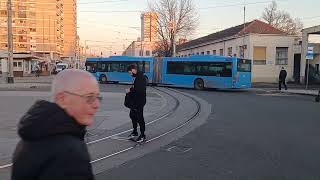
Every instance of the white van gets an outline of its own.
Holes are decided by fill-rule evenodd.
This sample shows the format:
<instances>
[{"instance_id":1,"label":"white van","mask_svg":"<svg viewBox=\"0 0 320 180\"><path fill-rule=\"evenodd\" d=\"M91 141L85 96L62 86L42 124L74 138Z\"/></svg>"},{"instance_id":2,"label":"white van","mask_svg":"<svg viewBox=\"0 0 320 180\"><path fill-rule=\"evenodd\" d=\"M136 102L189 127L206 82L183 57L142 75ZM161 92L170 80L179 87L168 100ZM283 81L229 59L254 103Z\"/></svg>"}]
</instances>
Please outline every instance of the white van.
<instances>
[{"instance_id":1,"label":"white van","mask_svg":"<svg viewBox=\"0 0 320 180\"><path fill-rule=\"evenodd\" d=\"M68 68L70 66L68 64L64 63L58 63L56 66L56 71L57 73L63 70Z\"/></svg>"}]
</instances>

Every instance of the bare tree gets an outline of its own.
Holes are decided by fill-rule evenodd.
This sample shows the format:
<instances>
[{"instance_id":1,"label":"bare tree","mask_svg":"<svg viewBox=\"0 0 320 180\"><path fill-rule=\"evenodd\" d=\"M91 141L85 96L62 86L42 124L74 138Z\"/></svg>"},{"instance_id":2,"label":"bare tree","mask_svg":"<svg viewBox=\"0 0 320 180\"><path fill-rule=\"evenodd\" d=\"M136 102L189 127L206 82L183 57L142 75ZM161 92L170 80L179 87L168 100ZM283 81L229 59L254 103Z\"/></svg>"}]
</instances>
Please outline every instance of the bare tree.
<instances>
[{"instance_id":1,"label":"bare tree","mask_svg":"<svg viewBox=\"0 0 320 180\"><path fill-rule=\"evenodd\" d=\"M152 3L149 3L149 11L157 13L157 25L152 27L156 30L158 36L158 40L159 40L156 44L156 51L159 56L172 56L174 52L173 46L176 39L184 37L193 33L197 26L198 21L198 17L192 0L153 0Z\"/></svg>"},{"instance_id":2,"label":"bare tree","mask_svg":"<svg viewBox=\"0 0 320 180\"><path fill-rule=\"evenodd\" d=\"M297 18L293 19L290 15L290 14L284 11L281 11L277 9L277 5L275 1L273 1L269 6L265 8L265 10L262 15L262 19L274 27L288 34L293 35L299 34L303 27L303 25L301 21Z\"/></svg>"}]
</instances>

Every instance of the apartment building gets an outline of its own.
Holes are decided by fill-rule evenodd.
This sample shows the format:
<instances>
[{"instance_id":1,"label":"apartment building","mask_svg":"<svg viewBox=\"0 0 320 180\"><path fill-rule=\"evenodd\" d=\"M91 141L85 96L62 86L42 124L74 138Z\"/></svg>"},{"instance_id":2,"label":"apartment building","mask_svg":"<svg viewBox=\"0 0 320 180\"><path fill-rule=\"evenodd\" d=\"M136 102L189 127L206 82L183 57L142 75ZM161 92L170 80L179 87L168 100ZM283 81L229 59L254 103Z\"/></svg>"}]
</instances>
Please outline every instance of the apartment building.
<instances>
[{"instance_id":1,"label":"apartment building","mask_svg":"<svg viewBox=\"0 0 320 180\"><path fill-rule=\"evenodd\" d=\"M133 41L126 49L123 53L122 55L129 56L153 56L153 52L155 48L156 42L158 41L157 24L158 26L157 19L157 13L153 12L146 12L141 14L141 38L137 38L139 39L137 41Z\"/></svg>"},{"instance_id":2,"label":"apartment building","mask_svg":"<svg viewBox=\"0 0 320 180\"><path fill-rule=\"evenodd\" d=\"M58 54L63 53L63 29L61 29L63 26L63 5L62 1L58 0L20 0L18 1L12 1L13 17L13 33L14 53L33 53L39 56L47 56L51 53ZM5 0L0 0L0 20L1 24L0 37L0 49L7 49L7 9L6 11L7 1Z\"/></svg>"},{"instance_id":3,"label":"apartment building","mask_svg":"<svg viewBox=\"0 0 320 180\"><path fill-rule=\"evenodd\" d=\"M147 42L153 42L157 41L157 13L153 12L146 12L141 14L141 40Z\"/></svg>"},{"instance_id":4,"label":"apartment building","mask_svg":"<svg viewBox=\"0 0 320 180\"><path fill-rule=\"evenodd\" d=\"M63 0L63 29L62 27L64 34L64 48L63 52L62 59L75 63L77 55L78 44L77 37L78 37L77 32L77 1L75 0Z\"/></svg>"},{"instance_id":5,"label":"apartment building","mask_svg":"<svg viewBox=\"0 0 320 180\"><path fill-rule=\"evenodd\" d=\"M13 19L12 23L13 29L13 49L15 54L20 54L18 57L27 57L29 58L14 59L14 72L19 70L19 74L26 74L31 73L37 63L41 62L43 70L48 72L50 63L61 59L61 57L73 57L71 59L75 57L77 46L76 11L76 0L12 0ZM7 0L0 0L0 49L7 50ZM21 55L21 54L25 54L25 56Z\"/></svg>"}]
</instances>

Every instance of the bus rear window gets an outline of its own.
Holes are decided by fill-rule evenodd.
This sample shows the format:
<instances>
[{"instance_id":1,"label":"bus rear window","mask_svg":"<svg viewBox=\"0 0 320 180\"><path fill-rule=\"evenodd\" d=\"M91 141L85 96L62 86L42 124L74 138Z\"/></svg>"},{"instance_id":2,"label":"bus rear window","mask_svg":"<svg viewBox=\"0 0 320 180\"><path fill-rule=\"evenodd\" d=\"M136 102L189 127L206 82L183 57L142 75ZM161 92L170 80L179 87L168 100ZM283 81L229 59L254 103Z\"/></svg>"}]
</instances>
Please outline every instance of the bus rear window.
<instances>
[{"instance_id":1,"label":"bus rear window","mask_svg":"<svg viewBox=\"0 0 320 180\"><path fill-rule=\"evenodd\" d=\"M239 59L237 65L237 71L240 72L251 72L251 60L243 59Z\"/></svg>"}]
</instances>

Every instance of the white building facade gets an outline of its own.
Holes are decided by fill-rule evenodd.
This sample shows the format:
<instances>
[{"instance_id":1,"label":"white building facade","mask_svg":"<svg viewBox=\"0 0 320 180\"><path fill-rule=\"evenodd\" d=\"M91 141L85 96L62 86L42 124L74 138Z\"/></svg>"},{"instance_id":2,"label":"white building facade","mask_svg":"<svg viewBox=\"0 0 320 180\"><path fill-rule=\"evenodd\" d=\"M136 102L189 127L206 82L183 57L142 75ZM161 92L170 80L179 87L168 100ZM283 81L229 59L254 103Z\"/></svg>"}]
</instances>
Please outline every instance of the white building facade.
<instances>
[{"instance_id":1,"label":"white building facade","mask_svg":"<svg viewBox=\"0 0 320 180\"><path fill-rule=\"evenodd\" d=\"M252 60L252 82L267 82L274 83L278 82L278 76L282 66L287 70L288 76L288 81L293 81L294 57L294 43L297 36L289 36L267 24L258 20L247 23L246 24L227 29L193 41L184 44L178 47L178 56L205 55L211 55L234 56Z\"/></svg>"},{"instance_id":2,"label":"white building facade","mask_svg":"<svg viewBox=\"0 0 320 180\"><path fill-rule=\"evenodd\" d=\"M122 55L125 56L144 56L149 57L153 56L154 43L153 42L137 41L133 41L127 48L123 53Z\"/></svg>"}]
</instances>

